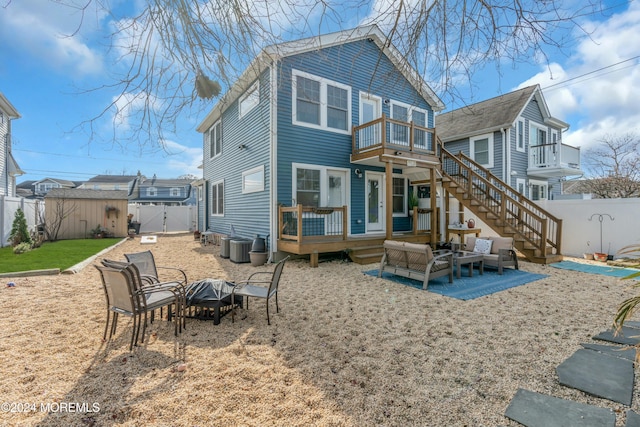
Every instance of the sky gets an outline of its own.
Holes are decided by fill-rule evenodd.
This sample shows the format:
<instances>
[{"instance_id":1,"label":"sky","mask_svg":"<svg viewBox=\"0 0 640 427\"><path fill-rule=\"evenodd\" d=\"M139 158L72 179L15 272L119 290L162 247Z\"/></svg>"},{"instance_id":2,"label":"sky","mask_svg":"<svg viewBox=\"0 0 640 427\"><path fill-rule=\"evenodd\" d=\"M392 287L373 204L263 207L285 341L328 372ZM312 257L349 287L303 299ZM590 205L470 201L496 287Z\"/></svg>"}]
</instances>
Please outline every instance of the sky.
<instances>
[{"instance_id":1,"label":"sky","mask_svg":"<svg viewBox=\"0 0 640 427\"><path fill-rule=\"evenodd\" d=\"M0 48L0 90L20 113L21 118L13 121L13 155L26 174L18 178L18 183L51 177L81 182L99 174L135 175L139 170L143 175L171 178L187 175L202 176L202 135L195 130L208 110L215 105L215 100L203 101L202 110L185 112L176 122L176 132L165 136L166 150L142 153L136 144L113 144L110 110L95 125L91 134L82 123L100 115L112 100L114 93L107 90L90 90L108 84L107 73L118 68L117 57L109 47L108 30L115 20L133 16L138 1L112 0L111 4L118 8L117 16L89 10L80 26L79 9L61 6L59 2L40 0L0 0L0 37L5 41ZM565 35L574 39L572 46L562 52L549 51L549 62L532 60L527 63L488 65L475 77L475 89L468 94L467 103L477 102L533 84L540 84L552 116L571 124L562 141L586 150L608 135L619 135L629 132L640 132L640 1L606 0L610 7L605 16L585 16L579 24L590 34L577 33ZM346 17L345 22L362 23L367 22L367 13L380 9L388 0L372 0L369 5L359 9L356 16ZM445 111L462 106L447 102ZM66 0L85 5L85 0Z\"/></svg>"}]
</instances>

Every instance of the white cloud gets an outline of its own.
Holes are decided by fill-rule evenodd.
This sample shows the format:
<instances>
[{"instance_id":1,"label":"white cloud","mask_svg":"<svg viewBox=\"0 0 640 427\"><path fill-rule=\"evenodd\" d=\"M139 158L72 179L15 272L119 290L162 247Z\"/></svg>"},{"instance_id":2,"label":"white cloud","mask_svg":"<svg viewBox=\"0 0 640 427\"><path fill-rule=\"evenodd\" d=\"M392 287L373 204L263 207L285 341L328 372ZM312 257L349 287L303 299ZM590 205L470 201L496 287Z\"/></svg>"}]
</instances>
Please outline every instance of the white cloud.
<instances>
[{"instance_id":1,"label":"white cloud","mask_svg":"<svg viewBox=\"0 0 640 427\"><path fill-rule=\"evenodd\" d=\"M96 73L102 71L102 59L101 54L94 50L86 43L87 39L96 28L92 26L95 20L99 21L104 15L101 10L91 7L95 2L91 3L85 13L83 20L80 8L68 6L62 3L38 0L23 0L10 2L0 13L0 34L4 40L12 40L11 44L16 51L27 53L39 62L45 64L50 67L65 72L72 72L83 75Z\"/></svg>"},{"instance_id":2,"label":"white cloud","mask_svg":"<svg viewBox=\"0 0 640 427\"><path fill-rule=\"evenodd\" d=\"M640 61L636 59L610 68L610 66L634 57L640 56L640 45L636 41L640 35L640 3L630 2L626 11L613 15L608 19L601 22L591 21L584 23L584 27L590 32L590 36L581 38L574 52L565 63L564 67L555 63L521 84L519 87L537 83L541 85L552 115L569 122L572 126L563 141L575 146L588 147L594 145L606 134L621 134L639 130L640 116ZM567 83L553 86L562 81Z\"/></svg>"},{"instance_id":3,"label":"white cloud","mask_svg":"<svg viewBox=\"0 0 640 427\"><path fill-rule=\"evenodd\" d=\"M194 147L188 147L171 140L165 140L164 142L165 150L172 156L167 162L168 169L175 172L168 175L182 176L180 175L191 174L197 176L202 176L202 170L197 168L202 164L203 152L202 146Z\"/></svg>"}]
</instances>

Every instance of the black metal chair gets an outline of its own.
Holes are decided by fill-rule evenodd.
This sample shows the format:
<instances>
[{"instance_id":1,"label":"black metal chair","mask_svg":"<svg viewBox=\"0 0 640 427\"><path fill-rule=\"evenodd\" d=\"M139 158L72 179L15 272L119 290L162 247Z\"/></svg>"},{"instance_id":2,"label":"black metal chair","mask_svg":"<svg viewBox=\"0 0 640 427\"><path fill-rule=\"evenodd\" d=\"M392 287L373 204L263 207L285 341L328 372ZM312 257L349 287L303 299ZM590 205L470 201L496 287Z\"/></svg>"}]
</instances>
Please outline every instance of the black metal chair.
<instances>
[{"instance_id":1,"label":"black metal chair","mask_svg":"<svg viewBox=\"0 0 640 427\"><path fill-rule=\"evenodd\" d=\"M275 299L277 313L279 312L278 299L278 287L284 266L289 257L287 257L276 264L273 272L267 271L252 273L246 281L235 283L232 293L232 301L235 301L235 296L247 297L247 303L246 307L248 311L248 301L250 297L265 299L268 323L270 326L269 305L269 301L273 296ZM271 275L271 280L256 280L254 277L262 275ZM234 322L235 308L232 312L232 322Z\"/></svg>"}]
</instances>

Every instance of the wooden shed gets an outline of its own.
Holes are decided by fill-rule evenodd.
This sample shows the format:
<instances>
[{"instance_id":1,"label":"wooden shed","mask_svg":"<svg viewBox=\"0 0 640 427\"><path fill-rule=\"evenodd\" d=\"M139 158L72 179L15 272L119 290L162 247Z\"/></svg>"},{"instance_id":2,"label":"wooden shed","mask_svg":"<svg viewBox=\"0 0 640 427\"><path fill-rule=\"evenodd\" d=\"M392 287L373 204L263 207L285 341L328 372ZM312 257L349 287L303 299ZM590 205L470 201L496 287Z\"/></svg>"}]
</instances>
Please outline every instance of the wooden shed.
<instances>
[{"instance_id":1,"label":"wooden shed","mask_svg":"<svg viewBox=\"0 0 640 427\"><path fill-rule=\"evenodd\" d=\"M127 191L121 190L66 189L58 188L49 191L45 197L45 220L49 226L62 219L57 239L93 238L93 231L99 226L113 237L126 237L128 230L127 218L128 206Z\"/></svg>"}]
</instances>

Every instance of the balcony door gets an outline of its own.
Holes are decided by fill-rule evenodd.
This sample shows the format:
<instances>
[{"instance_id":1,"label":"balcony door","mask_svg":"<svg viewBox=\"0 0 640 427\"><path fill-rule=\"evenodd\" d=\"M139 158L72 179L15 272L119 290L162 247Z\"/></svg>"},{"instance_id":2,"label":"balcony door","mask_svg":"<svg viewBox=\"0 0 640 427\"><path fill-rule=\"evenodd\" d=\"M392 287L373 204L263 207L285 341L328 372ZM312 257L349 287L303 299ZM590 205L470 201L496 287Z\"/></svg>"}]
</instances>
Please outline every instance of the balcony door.
<instances>
[{"instance_id":1,"label":"balcony door","mask_svg":"<svg viewBox=\"0 0 640 427\"><path fill-rule=\"evenodd\" d=\"M381 117L382 111L381 105L382 103L381 98L376 96L361 92L360 95L360 124L363 124L371 122ZM360 148L366 148L381 143L381 127L379 123L378 125L368 127L359 131Z\"/></svg>"},{"instance_id":2,"label":"balcony door","mask_svg":"<svg viewBox=\"0 0 640 427\"><path fill-rule=\"evenodd\" d=\"M342 170L335 170L327 169L327 207L342 207L347 205L346 196L347 198L346 187L346 171ZM325 235L338 235L343 233L343 214L340 212L334 212L326 216L325 225Z\"/></svg>"},{"instance_id":3,"label":"balcony door","mask_svg":"<svg viewBox=\"0 0 640 427\"><path fill-rule=\"evenodd\" d=\"M366 211L367 215L366 228L366 233L376 233L385 231L384 193L384 174L375 172L370 172L366 171Z\"/></svg>"}]
</instances>

